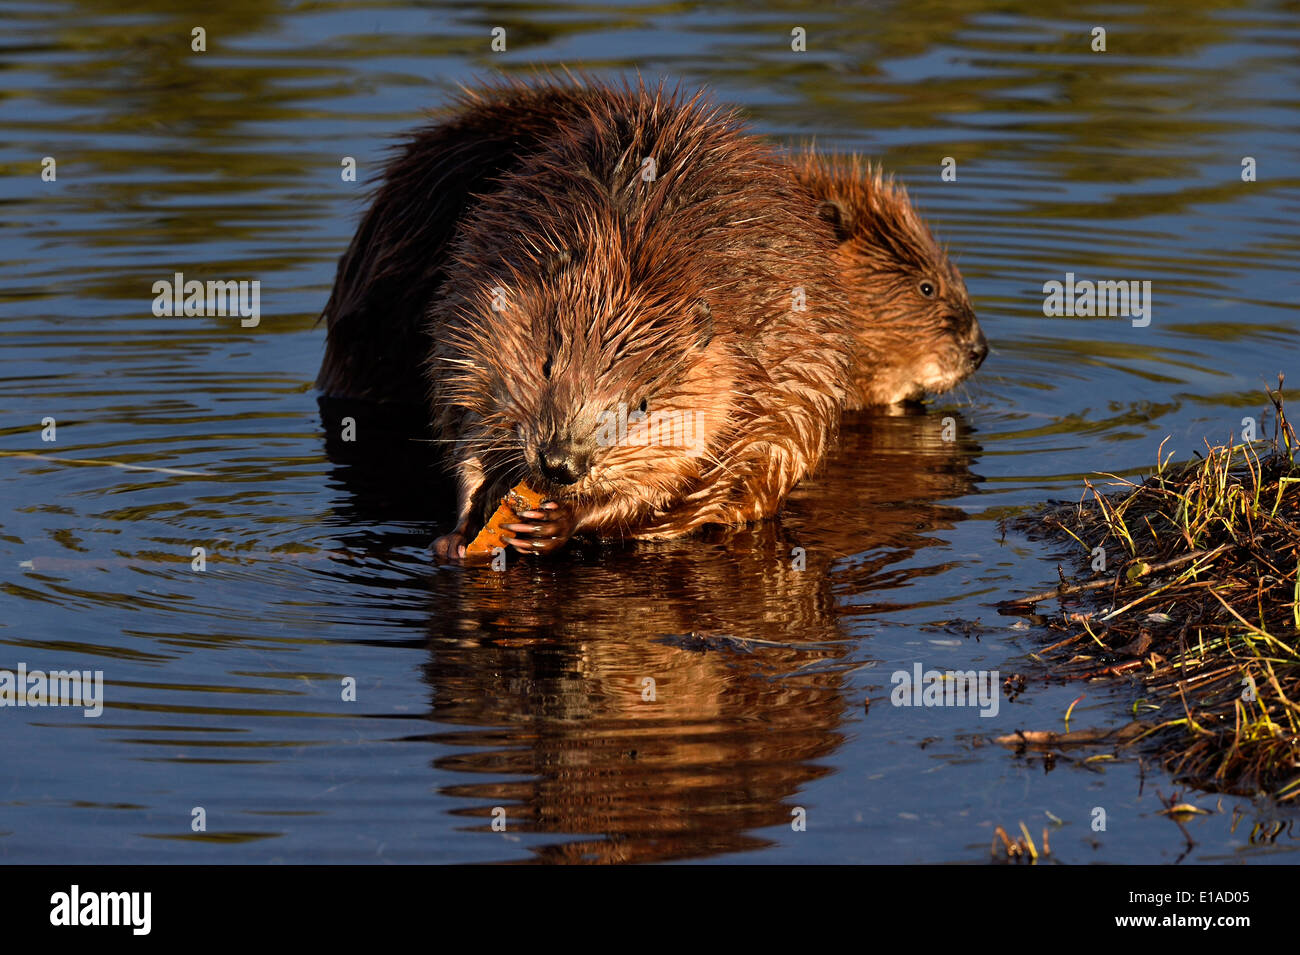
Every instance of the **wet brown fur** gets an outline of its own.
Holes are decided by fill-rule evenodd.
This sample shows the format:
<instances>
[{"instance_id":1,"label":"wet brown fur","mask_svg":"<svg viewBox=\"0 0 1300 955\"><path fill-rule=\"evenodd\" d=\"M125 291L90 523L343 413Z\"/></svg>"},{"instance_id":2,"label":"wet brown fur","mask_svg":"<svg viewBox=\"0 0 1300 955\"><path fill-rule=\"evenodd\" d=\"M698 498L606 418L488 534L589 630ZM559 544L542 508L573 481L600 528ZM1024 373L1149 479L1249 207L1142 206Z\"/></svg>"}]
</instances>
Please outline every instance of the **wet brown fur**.
<instances>
[{"instance_id":1,"label":"wet brown fur","mask_svg":"<svg viewBox=\"0 0 1300 955\"><path fill-rule=\"evenodd\" d=\"M872 170L806 155L784 165L730 114L665 91L570 81L502 84L464 93L453 108L398 149L341 265L326 311L330 337L318 384L326 392L386 401L430 400L437 436L446 442L462 487L459 531L472 525L475 510L525 473L537 481L539 445L558 436L589 440L593 414L649 399L650 412L699 411L706 436L705 449L621 447L591 450L599 459L581 483L550 489L580 511L576 531L651 537L674 537L707 523L735 524L772 515L790 488L822 459L842 407L889 403L948 388L975 368L968 355L979 332L961 281L902 193ZM908 299L904 280L934 273L954 304L950 315ZM640 160L655 155L660 173L652 184L640 181ZM804 286L809 310L790 310L795 285ZM920 379L937 361L950 371Z\"/></svg>"},{"instance_id":2,"label":"wet brown fur","mask_svg":"<svg viewBox=\"0 0 1300 955\"><path fill-rule=\"evenodd\" d=\"M316 386L329 395L388 402L423 403L426 389L421 366L430 349L423 317L445 278L451 243L463 215L478 194L496 189L496 181L564 123L582 114L586 104L603 96L600 88L573 84L532 86L518 83L465 91L429 125L395 147L372 201L338 267L332 292L322 315L328 327L327 348Z\"/></svg>"},{"instance_id":3,"label":"wet brown fur","mask_svg":"<svg viewBox=\"0 0 1300 955\"><path fill-rule=\"evenodd\" d=\"M323 314L330 331L317 385L328 394L410 404L423 402L425 388L419 365L429 348L423 315L444 280L452 237L466 213L481 195L498 189L499 179L559 129L575 122L610 93L604 85L571 80L533 84L512 81L465 91L433 123L402 144L384 171L379 189L338 269L334 289ZM821 156L809 149L788 159L790 168L839 239L832 258L849 295L854 347L847 389L848 408L895 404L948 390L973 373L988 350L961 277L916 211L904 189L875 166L856 157ZM924 298L917 286L927 278L939 288L935 299Z\"/></svg>"}]
</instances>

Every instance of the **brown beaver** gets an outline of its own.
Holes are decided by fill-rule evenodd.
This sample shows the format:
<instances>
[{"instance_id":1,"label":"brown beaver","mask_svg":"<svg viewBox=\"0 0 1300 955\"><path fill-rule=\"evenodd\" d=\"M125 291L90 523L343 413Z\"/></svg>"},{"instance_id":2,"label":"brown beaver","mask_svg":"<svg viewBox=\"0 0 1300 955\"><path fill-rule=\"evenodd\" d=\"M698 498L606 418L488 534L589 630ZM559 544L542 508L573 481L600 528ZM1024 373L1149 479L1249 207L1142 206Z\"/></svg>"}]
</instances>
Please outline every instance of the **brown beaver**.
<instances>
[{"instance_id":1,"label":"brown beaver","mask_svg":"<svg viewBox=\"0 0 1300 955\"><path fill-rule=\"evenodd\" d=\"M833 224L839 243L835 258L850 299L855 342L850 407L889 405L947 391L974 373L987 355L988 347L961 276L922 221L902 186L884 177L880 168L854 157L826 157L807 150L790 161L796 176L818 202L818 211Z\"/></svg>"},{"instance_id":2,"label":"brown beaver","mask_svg":"<svg viewBox=\"0 0 1300 955\"><path fill-rule=\"evenodd\" d=\"M526 512L510 543L533 552L553 551L576 532L645 538L681 536L703 525L744 523L773 515L790 489L823 458L846 400L850 346L846 298L831 264L836 239L771 149L746 132L736 116L708 105L703 98L638 87L613 87L576 99L563 121L549 114L546 135L467 210L450 242L441 282L429 306L427 334L433 345L425 365L436 437L447 442L460 487L458 526L434 546L439 557L458 557L471 528L506 488L523 478L554 501L545 512Z\"/></svg>"}]
</instances>

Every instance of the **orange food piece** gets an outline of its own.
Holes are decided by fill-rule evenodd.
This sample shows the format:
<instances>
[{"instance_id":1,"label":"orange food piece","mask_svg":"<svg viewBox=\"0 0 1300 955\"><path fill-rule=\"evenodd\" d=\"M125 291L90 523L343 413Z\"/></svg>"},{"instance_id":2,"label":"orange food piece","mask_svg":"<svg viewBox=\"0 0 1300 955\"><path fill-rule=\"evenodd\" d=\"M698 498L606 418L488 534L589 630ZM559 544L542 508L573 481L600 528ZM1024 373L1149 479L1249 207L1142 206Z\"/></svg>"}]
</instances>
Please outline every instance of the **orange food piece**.
<instances>
[{"instance_id":1,"label":"orange food piece","mask_svg":"<svg viewBox=\"0 0 1300 955\"><path fill-rule=\"evenodd\" d=\"M490 555L495 547L506 547L504 538L511 535L507 532L502 531L502 525L519 521L518 513L538 509L543 501L542 495L521 482L510 490L502 499L501 503L484 527L467 547L465 556Z\"/></svg>"}]
</instances>

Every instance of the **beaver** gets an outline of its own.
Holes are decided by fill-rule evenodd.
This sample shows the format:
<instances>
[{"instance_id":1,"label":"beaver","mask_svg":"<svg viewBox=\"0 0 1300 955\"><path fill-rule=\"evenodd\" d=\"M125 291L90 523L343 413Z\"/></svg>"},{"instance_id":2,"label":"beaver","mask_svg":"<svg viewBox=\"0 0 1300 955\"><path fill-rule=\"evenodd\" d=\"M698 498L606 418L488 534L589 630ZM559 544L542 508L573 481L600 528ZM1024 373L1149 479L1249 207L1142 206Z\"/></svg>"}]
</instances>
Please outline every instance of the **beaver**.
<instances>
[{"instance_id":1,"label":"beaver","mask_svg":"<svg viewBox=\"0 0 1300 955\"><path fill-rule=\"evenodd\" d=\"M605 86L569 77L566 81L533 83L505 80L477 89L464 89L440 119L405 142L383 173L383 182L343 258L324 315L328 325L327 348L316 385L328 395L410 405L424 403L425 383L418 364L429 349L424 314L446 277L451 242L462 219L477 198L497 188L499 177L533 152L558 129L574 124L609 95ZM988 350L961 277L913 207L904 188L885 178L879 167L852 157L825 157L807 150L784 159L818 213L834 229L837 241L832 260L848 293L855 346L847 391L847 407L890 406L948 390L975 372Z\"/></svg>"},{"instance_id":2,"label":"beaver","mask_svg":"<svg viewBox=\"0 0 1300 955\"><path fill-rule=\"evenodd\" d=\"M552 111L532 150L476 197L449 238L426 316L424 362L435 439L446 443L459 486L457 526L434 544L439 558L460 558L471 528L510 486L524 478L551 503L508 527L515 548L547 554L577 533L640 538L676 538L706 524L739 524L772 516L790 489L820 462L831 443L847 398L849 357L848 300L830 263L837 242L829 223L819 217L772 149L750 134L736 114L711 105L704 96L638 85L595 90L558 118ZM459 155L422 166L414 182L441 184L478 173ZM391 176L380 193L396 215L403 215ZM430 265L387 259L414 276ZM417 200L403 214L421 216Z\"/></svg>"},{"instance_id":3,"label":"beaver","mask_svg":"<svg viewBox=\"0 0 1300 955\"><path fill-rule=\"evenodd\" d=\"M808 149L790 159L793 172L817 203L818 213L832 224L839 242L834 258L851 300L855 354L851 366L850 408L893 405L922 398L925 393L944 393L974 373L987 355L988 346L960 274L917 213L904 187L884 175L880 167L857 157L825 156Z\"/></svg>"}]
</instances>

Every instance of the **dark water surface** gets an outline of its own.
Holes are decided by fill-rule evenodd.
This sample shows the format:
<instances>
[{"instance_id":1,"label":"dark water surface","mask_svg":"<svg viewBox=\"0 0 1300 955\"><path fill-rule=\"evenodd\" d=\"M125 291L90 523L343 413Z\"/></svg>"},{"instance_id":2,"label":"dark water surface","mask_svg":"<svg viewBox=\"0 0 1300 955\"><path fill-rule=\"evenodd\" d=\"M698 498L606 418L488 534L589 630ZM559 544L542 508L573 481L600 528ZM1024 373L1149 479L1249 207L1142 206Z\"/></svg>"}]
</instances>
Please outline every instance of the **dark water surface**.
<instances>
[{"instance_id":1,"label":"dark water surface","mask_svg":"<svg viewBox=\"0 0 1300 955\"><path fill-rule=\"evenodd\" d=\"M1213 813L1188 823L1195 847L1158 810L1178 785L1135 760L1041 763L989 742L1017 728L1054 730L1079 692L1072 727L1118 725L1132 718L1136 690L1047 683L1026 658L1048 635L995 612L998 598L1052 584L1060 551L999 530L999 520L1049 498L1074 498L1091 472L1141 473L1166 435L1179 456L1240 429L1280 370L1300 381L1300 137L1300 8L1294 3L909 3L752 9L746 4L500 5L228 2L203 15L176 13L169 2L2 4L0 12L0 669L102 669L106 707L97 720L68 708L0 708L0 858L7 862L637 860L983 862L995 827L1048 826L1061 861L1295 861L1296 835L1251 840L1256 825L1296 814L1245 798L1187 794ZM315 321L362 204L364 185L340 181L342 156L373 172L385 144L460 81L543 63L684 79L748 110L761 133L881 156L907 183L958 259L995 351L974 381L917 415L854 418L833 466L797 491L779 523L665 545L580 547L557 561L515 564L506 574L433 568L424 551L448 509L444 493L424 478L425 449L398 440L354 460L328 456L313 382L324 338ZM893 708L889 675L914 666L1030 673L1027 690L986 719L972 708ZM1044 318L1041 285L1069 271L1082 278L1150 280L1155 304L1148 328L1121 318ZM261 281L261 319L153 317L153 283L173 276ZM810 52L790 53L789 31L806 26ZM489 52L492 27L507 27L509 52ZM1107 53L1089 50L1092 27L1107 27ZM190 52L192 27L207 29L207 53ZM942 157L957 158L957 182L939 180ZM44 156L57 159L57 182L40 180ZM1244 156L1256 158L1258 182L1241 181ZM191 570L193 547L207 548L207 571ZM41 441L45 417L57 420L57 441ZM505 809L506 832L491 830L493 807ZM943 417L955 418L957 441L943 441Z\"/></svg>"}]
</instances>

